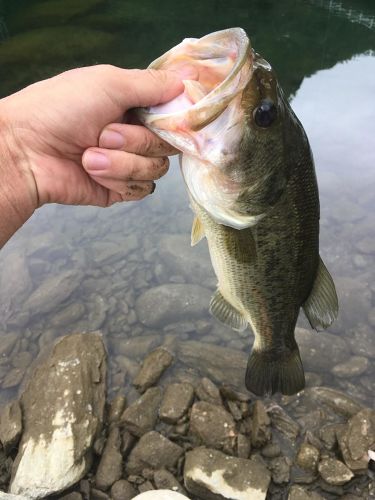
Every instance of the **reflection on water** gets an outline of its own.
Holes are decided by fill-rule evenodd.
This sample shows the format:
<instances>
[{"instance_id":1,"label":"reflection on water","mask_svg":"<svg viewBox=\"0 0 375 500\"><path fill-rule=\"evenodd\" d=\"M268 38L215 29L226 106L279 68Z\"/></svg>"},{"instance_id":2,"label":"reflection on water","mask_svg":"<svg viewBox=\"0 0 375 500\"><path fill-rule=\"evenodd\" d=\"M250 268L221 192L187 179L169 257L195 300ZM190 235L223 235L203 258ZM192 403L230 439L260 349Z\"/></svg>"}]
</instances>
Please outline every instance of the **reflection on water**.
<instances>
[{"instance_id":1,"label":"reflection on water","mask_svg":"<svg viewBox=\"0 0 375 500\"><path fill-rule=\"evenodd\" d=\"M255 46L277 67L285 90L294 93L292 104L308 133L316 162L322 205L321 234L321 253L335 279L341 303L340 317L329 332L315 333L310 330L304 318L300 317L298 337L309 385L326 385L339 388L366 405L374 405L375 379L374 363L375 353L375 180L373 140L375 133L375 57L366 51L375 49L375 44L368 35L371 3L362 1L364 16L345 7L350 3L328 2L334 12L345 13L344 17L327 18L326 3L285 1L276 4L255 2L250 16L247 2L237 1L230 7L222 2L203 2L200 7L204 19L187 14L165 28L168 16L179 16L177 11L155 13L155 7L138 9L133 2L106 2L80 2L82 11L66 12L43 11L44 26L35 14L41 2L24 2L25 14L9 4L4 12L11 37L0 46L0 62L8 71L0 87L2 95L28 82L74 65L105 61L131 66L145 64L186 36L198 36L229 25L242 25L249 33ZM48 206L40 209L0 253L0 402L14 396L27 368L43 346L66 332L102 329L109 347L111 368L110 387L113 392L120 388L134 398L131 381L140 360L153 347L164 343L179 348L179 362L169 376L174 380L206 374L218 381L230 381L243 389L243 376L238 367L204 362L210 347L227 349L227 359L245 359L253 338L249 331L239 334L220 325L208 315L207 298L215 288L215 280L204 241L192 249L189 242L192 218L177 162L173 162L169 175L159 182L155 194L141 202L116 206L106 210L89 207ZM159 285L173 291L175 308L148 297L148 318L141 306L140 298ZM325 40L305 31L306 18L316 27L326 30ZM192 286L199 299L186 310L185 299ZM45 41L56 36L61 48L55 54ZM125 41L118 23L119 18L129 31ZM191 353L197 339L201 342L201 352ZM217 20L209 20L208 12L216 12ZM134 43L135 31L139 33L138 48ZM282 12L296 14L287 19ZM223 364L219 351L214 356Z\"/></svg>"},{"instance_id":2,"label":"reflection on water","mask_svg":"<svg viewBox=\"0 0 375 500\"><path fill-rule=\"evenodd\" d=\"M357 8L349 7L345 7L343 3L339 1L333 0L325 1L327 0L309 0L314 4L320 7L327 9L331 12L336 15L341 16L347 19L353 23L357 23L371 30L375 30L375 16L367 14L361 10Z\"/></svg>"}]
</instances>

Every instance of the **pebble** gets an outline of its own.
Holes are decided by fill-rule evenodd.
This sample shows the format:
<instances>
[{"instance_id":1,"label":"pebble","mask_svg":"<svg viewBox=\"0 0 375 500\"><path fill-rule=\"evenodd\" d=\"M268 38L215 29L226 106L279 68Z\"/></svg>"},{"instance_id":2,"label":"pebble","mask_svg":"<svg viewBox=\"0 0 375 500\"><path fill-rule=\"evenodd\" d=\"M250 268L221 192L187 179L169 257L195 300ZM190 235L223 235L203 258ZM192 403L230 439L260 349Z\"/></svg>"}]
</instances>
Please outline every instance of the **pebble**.
<instances>
[{"instance_id":1,"label":"pebble","mask_svg":"<svg viewBox=\"0 0 375 500\"><path fill-rule=\"evenodd\" d=\"M354 476L350 469L342 462L336 459L332 458L327 458L320 461L318 469L321 476L328 484L335 485L339 486L345 484L351 480Z\"/></svg>"},{"instance_id":2,"label":"pebble","mask_svg":"<svg viewBox=\"0 0 375 500\"><path fill-rule=\"evenodd\" d=\"M326 405L335 412L340 415L348 417L352 416L359 412L362 408L362 406L351 398L346 394L340 391L327 387L314 387L305 389L304 394L306 398L311 400L314 405L318 403Z\"/></svg>"},{"instance_id":3,"label":"pebble","mask_svg":"<svg viewBox=\"0 0 375 500\"><path fill-rule=\"evenodd\" d=\"M222 399L220 394L220 390L218 388L211 380L204 376L200 381L196 389L196 395L201 401L205 401L214 404L218 405L222 405Z\"/></svg>"},{"instance_id":4,"label":"pebble","mask_svg":"<svg viewBox=\"0 0 375 500\"><path fill-rule=\"evenodd\" d=\"M245 459L249 458L251 449L251 441L249 437L243 434L239 433L237 437L237 455L239 458L243 458Z\"/></svg>"},{"instance_id":5,"label":"pebble","mask_svg":"<svg viewBox=\"0 0 375 500\"><path fill-rule=\"evenodd\" d=\"M6 454L8 454L11 450L11 449L17 445L21 435L22 431L22 414L20 405L17 400L9 403L4 407L2 409L0 415L0 441L3 447Z\"/></svg>"},{"instance_id":6,"label":"pebble","mask_svg":"<svg viewBox=\"0 0 375 500\"><path fill-rule=\"evenodd\" d=\"M281 450L279 445L276 443L268 443L261 449L261 453L264 457L269 458L273 458L277 457L281 454Z\"/></svg>"},{"instance_id":7,"label":"pebble","mask_svg":"<svg viewBox=\"0 0 375 500\"><path fill-rule=\"evenodd\" d=\"M137 492L131 483L124 479L120 479L122 480L117 481L112 485L111 490L111 496L113 500L132 500L137 494Z\"/></svg>"},{"instance_id":8,"label":"pebble","mask_svg":"<svg viewBox=\"0 0 375 500\"><path fill-rule=\"evenodd\" d=\"M14 387L19 385L21 382L23 378L24 374L24 370L19 368L12 368L5 377L2 383L2 388L5 389Z\"/></svg>"},{"instance_id":9,"label":"pebble","mask_svg":"<svg viewBox=\"0 0 375 500\"><path fill-rule=\"evenodd\" d=\"M371 358L375 358L375 344L373 340L375 333L374 329L370 325L364 324L359 324L356 328L352 329L349 333L348 340L349 345L354 355L362 356ZM366 313L367 314L369 308L367 308Z\"/></svg>"},{"instance_id":10,"label":"pebble","mask_svg":"<svg viewBox=\"0 0 375 500\"><path fill-rule=\"evenodd\" d=\"M324 500L324 498L316 492L314 491L310 491L307 489L303 487L295 485L293 485L290 489L289 491L288 500Z\"/></svg>"},{"instance_id":11,"label":"pebble","mask_svg":"<svg viewBox=\"0 0 375 500\"><path fill-rule=\"evenodd\" d=\"M111 424L118 423L124 410L126 404L126 400L125 396L121 395L117 395L110 403L108 414L108 423Z\"/></svg>"},{"instance_id":12,"label":"pebble","mask_svg":"<svg viewBox=\"0 0 375 500\"><path fill-rule=\"evenodd\" d=\"M366 357L358 356L353 356L346 361L346 362L335 365L332 369L332 373L336 376L343 378L350 378L354 377L359 376L366 372L369 366L369 361Z\"/></svg>"},{"instance_id":13,"label":"pebble","mask_svg":"<svg viewBox=\"0 0 375 500\"><path fill-rule=\"evenodd\" d=\"M121 445L121 438L119 430L117 427L113 427L110 432L103 451L97 470L95 478L95 483L98 488L104 490L108 489L117 481L122 477L122 456L120 451Z\"/></svg>"},{"instance_id":14,"label":"pebble","mask_svg":"<svg viewBox=\"0 0 375 500\"><path fill-rule=\"evenodd\" d=\"M1 340L0 345L0 357L4 357L8 356L11 352L20 336L19 335L18 333L12 332L10 333L1 333L0 336Z\"/></svg>"},{"instance_id":15,"label":"pebble","mask_svg":"<svg viewBox=\"0 0 375 500\"><path fill-rule=\"evenodd\" d=\"M125 467L128 474L140 474L144 468L150 468L155 470L163 468L173 468L184 451L180 446L174 443L156 431L151 431L141 437L129 454Z\"/></svg>"},{"instance_id":16,"label":"pebble","mask_svg":"<svg viewBox=\"0 0 375 500\"><path fill-rule=\"evenodd\" d=\"M186 495L187 494L185 488L183 488L172 473L165 469L156 470L153 477L156 489L160 490L161 489L172 490L179 493Z\"/></svg>"},{"instance_id":17,"label":"pebble","mask_svg":"<svg viewBox=\"0 0 375 500\"><path fill-rule=\"evenodd\" d=\"M173 362L173 355L165 349L160 347L151 352L145 357L141 367L132 384L142 393L157 382L163 373Z\"/></svg>"},{"instance_id":18,"label":"pebble","mask_svg":"<svg viewBox=\"0 0 375 500\"><path fill-rule=\"evenodd\" d=\"M12 364L14 368L18 368L24 370L29 366L33 358L32 354L28 351L20 351L12 357Z\"/></svg>"},{"instance_id":19,"label":"pebble","mask_svg":"<svg viewBox=\"0 0 375 500\"><path fill-rule=\"evenodd\" d=\"M282 457L277 457L270 460L269 464L269 468L271 472L272 476L272 481L276 484L288 483L290 479L290 475L291 461L286 457L280 456Z\"/></svg>"},{"instance_id":20,"label":"pebble","mask_svg":"<svg viewBox=\"0 0 375 500\"><path fill-rule=\"evenodd\" d=\"M159 418L167 423L175 423L187 412L194 399L194 389L192 385L188 383L175 383L167 386L165 390L159 412Z\"/></svg>"},{"instance_id":21,"label":"pebble","mask_svg":"<svg viewBox=\"0 0 375 500\"><path fill-rule=\"evenodd\" d=\"M271 439L270 419L268 415L265 407L261 400L257 400L255 403L253 408L252 421L251 444L256 448L262 447Z\"/></svg>"},{"instance_id":22,"label":"pebble","mask_svg":"<svg viewBox=\"0 0 375 500\"><path fill-rule=\"evenodd\" d=\"M325 447L329 450L333 450L337 444L337 436L338 432L345 428L345 424L341 423L334 423L332 424L328 424L322 427L319 432L319 436Z\"/></svg>"},{"instance_id":23,"label":"pebble","mask_svg":"<svg viewBox=\"0 0 375 500\"><path fill-rule=\"evenodd\" d=\"M314 446L308 443L302 443L296 457L296 464L303 469L308 471L315 472L317 468L320 456L319 450Z\"/></svg>"},{"instance_id":24,"label":"pebble","mask_svg":"<svg viewBox=\"0 0 375 500\"><path fill-rule=\"evenodd\" d=\"M158 387L154 387L149 389L137 400L125 410L121 417L121 423L126 430L139 437L153 429L157 420L159 407L162 399L162 390Z\"/></svg>"},{"instance_id":25,"label":"pebble","mask_svg":"<svg viewBox=\"0 0 375 500\"><path fill-rule=\"evenodd\" d=\"M190 417L190 432L198 437L203 444L209 447L220 449L224 447L234 448L236 433L236 426L234 421L232 415L221 406L214 405L204 401L199 401L193 405Z\"/></svg>"}]
</instances>

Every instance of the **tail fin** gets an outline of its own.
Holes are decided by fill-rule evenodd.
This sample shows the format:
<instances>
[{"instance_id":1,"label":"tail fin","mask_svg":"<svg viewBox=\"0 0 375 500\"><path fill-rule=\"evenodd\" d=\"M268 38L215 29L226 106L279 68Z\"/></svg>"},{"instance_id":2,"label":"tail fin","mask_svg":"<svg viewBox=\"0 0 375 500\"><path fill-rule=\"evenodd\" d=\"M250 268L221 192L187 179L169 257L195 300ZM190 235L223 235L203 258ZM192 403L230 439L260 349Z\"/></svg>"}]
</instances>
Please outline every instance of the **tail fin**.
<instances>
[{"instance_id":1,"label":"tail fin","mask_svg":"<svg viewBox=\"0 0 375 500\"><path fill-rule=\"evenodd\" d=\"M253 349L248 361L245 381L247 389L257 395L262 396L272 394L279 392L286 395L291 395L296 393L305 387L305 381L304 372L297 345L295 348L279 352L263 351Z\"/></svg>"}]
</instances>

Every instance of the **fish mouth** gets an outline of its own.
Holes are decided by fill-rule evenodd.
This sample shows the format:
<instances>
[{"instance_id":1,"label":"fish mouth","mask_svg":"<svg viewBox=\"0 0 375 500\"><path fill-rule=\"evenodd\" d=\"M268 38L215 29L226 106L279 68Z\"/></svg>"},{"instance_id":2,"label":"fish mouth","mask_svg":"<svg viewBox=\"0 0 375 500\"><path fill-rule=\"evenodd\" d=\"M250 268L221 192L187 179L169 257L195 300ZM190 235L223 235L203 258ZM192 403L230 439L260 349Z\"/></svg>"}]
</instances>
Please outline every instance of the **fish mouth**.
<instances>
[{"instance_id":1,"label":"fish mouth","mask_svg":"<svg viewBox=\"0 0 375 500\"><path fill-rule=\"evenodd\" d=\"M209 34L199 39L191 38L186 39L150 64L149 68L158 69L178 70L182 67L189 65L197 68L197 80L184 80L184 92L167 103L145 109L140 111L140 118L147 126L155 131L178 149L186 153L197 154L197 150L203 150L195 134L216 120L236 97L241 94L251 77L253 68L253 54L249 39L242 28L232 28ZM226 123L226 128L231 124Z\"/></svg>"}]
</instances>

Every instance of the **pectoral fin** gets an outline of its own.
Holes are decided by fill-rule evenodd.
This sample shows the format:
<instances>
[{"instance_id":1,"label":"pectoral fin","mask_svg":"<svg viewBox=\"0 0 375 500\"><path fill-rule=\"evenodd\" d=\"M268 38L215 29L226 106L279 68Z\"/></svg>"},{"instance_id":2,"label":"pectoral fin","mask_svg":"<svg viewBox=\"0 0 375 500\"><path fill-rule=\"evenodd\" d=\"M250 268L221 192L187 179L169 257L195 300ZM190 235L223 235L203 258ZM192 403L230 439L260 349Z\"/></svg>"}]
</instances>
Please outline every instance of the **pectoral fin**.
<instances>
[{"instance_id":1,"label":"pectoral fin","mask_svg":"<svg viewBox=\"0 0 375 500\"><path fill-rule=\"evenodd\" d=\"M194 219L192 227L191 238L191 246L194 246L205 237L204 229L203 225L197 215Z\"/></svg>"},{"instance_id":2,"label":"pectoral fin","mask_svg":"<svg viewBox=\"0 0 375 500\"><path fill-rule=\"evenodd\" d=\"M215 316L218 320L234 329L234 330L241 331L245 330L248 324L247 320L224 298L219 290L217 290L212 297L210 304L210 310L211 314Z\"/></svg>"},{"instance_id":3,"label":"pectoral fin","mask_svg":"<svg viewBox=\"0 0 375 500\"><path fill-rule=\"evenodd\" d=\"M332 324L337 317L338 311L338 300L335 287L332 278L320 257L317 273L310 295L303 305L304 311L313 329L326 328Z\"/></svg>"}]
</instances>

